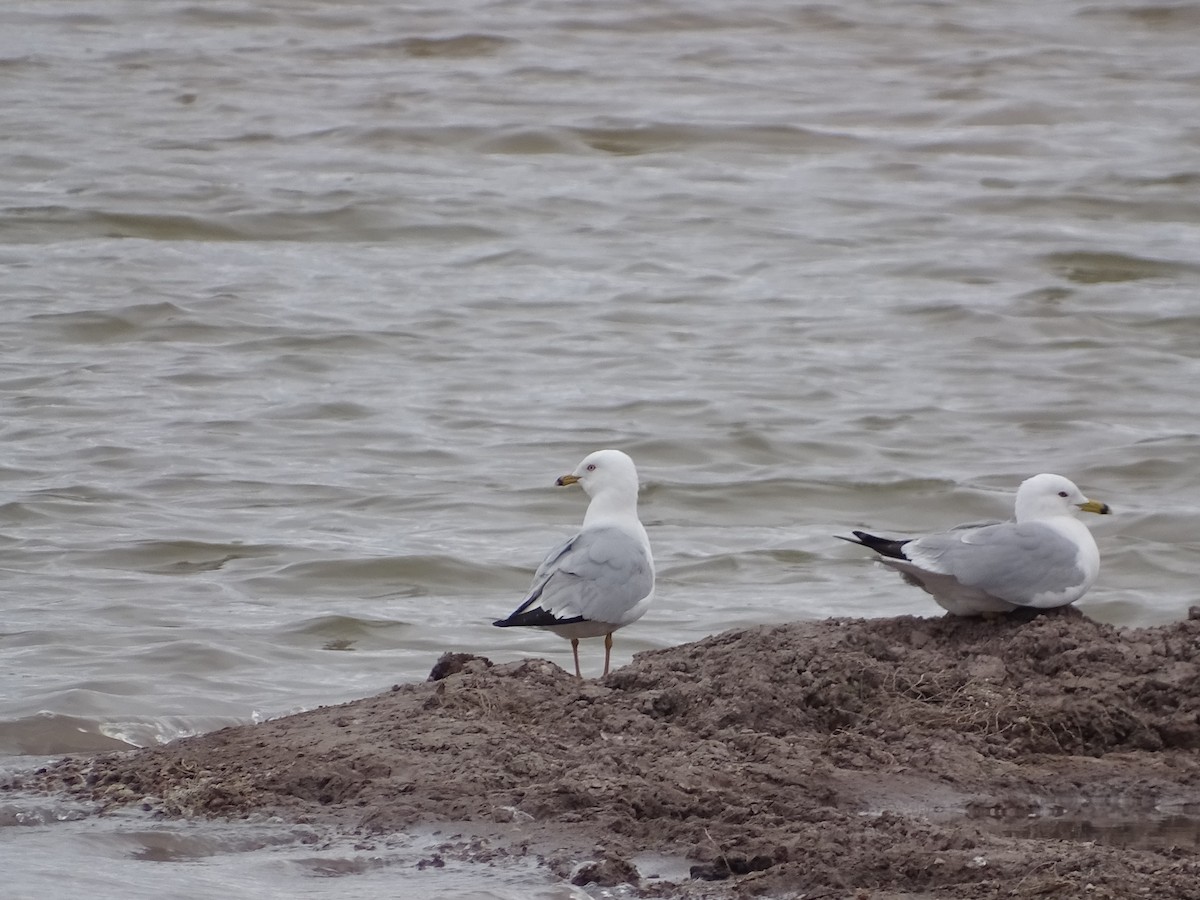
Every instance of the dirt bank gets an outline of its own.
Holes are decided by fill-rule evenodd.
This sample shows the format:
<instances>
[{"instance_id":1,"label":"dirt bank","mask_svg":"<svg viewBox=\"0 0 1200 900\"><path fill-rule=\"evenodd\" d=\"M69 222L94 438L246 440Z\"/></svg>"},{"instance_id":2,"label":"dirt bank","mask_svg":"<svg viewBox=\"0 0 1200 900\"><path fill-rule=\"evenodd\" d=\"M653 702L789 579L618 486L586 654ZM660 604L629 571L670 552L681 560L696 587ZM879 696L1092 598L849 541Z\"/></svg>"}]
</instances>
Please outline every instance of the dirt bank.
<instances>
[{"instance_id":1,"label":"dirt bank","mask_svg":"<svg viewBox=\"0 0 1200 900\"><path fill-rule=\"evenodd\" d=\"M169 815L239 816L263 813L359 830L369 842L416 824L469 823L471 839L448 840L444 850L483 859L534 853L565 877L612 883L639 880L645 896L691 897L1036 898L1200 897L1200 863L1184 841L1151 833L1169 815L1194 813L1200 789L1200 620L1143 630L1114 630L1070 610L1030 621L938 619L829 620L729 632L686 646L645 653L604 680L579 682L549 661L534 660L494 667L479 657L444 658L430 683L396 686L390 693L252 726L238 727L137 752L63 761L13 786L51 788L106 803L143 803ZM1019 823L1053 823L1065 811L1101 823L1110 812L1126 825L1120 841L1015 836ZM693 876L647 880L631 861L650 851L687 861Z\"/></svg>"}]
</instances>

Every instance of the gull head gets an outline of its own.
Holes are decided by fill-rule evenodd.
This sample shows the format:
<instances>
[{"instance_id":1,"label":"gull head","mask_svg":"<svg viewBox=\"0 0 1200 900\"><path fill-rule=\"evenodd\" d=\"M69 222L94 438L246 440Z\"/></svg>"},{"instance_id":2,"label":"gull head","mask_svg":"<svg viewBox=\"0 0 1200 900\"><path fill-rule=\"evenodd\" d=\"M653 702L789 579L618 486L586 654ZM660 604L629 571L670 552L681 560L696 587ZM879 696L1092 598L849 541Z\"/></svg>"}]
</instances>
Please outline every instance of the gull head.
<instances>
[{"instance_id":1,"label":"gull head","mask_svg":"<svg viewBox=\"0 0 1200 900\"><path fill-rule=\"evenodd\" d=\"M556 484L560 486L579 484L588 495L594 497L598 492L614 489L632 493L636 497L638 486L637 471L631 458L623 452L615 449L604 449L592 453L583 459L573 472L557 479Z\"/></svg>"},{"instance_id":2,"label":"gull head","mask_svg":"<svg viewBox=\"0 0 1200 900\"><path fill-rule=\"evenodd\" d=\"M1018 489L1016 499L1016 518L1018 522L1041 519L1065 515L1074 516L1078 510L1103 514L1111 513L1107 504L1088 499L1073 482L1063 476L1043 473L1025 480Z\"/></svg>"}]
</instances>

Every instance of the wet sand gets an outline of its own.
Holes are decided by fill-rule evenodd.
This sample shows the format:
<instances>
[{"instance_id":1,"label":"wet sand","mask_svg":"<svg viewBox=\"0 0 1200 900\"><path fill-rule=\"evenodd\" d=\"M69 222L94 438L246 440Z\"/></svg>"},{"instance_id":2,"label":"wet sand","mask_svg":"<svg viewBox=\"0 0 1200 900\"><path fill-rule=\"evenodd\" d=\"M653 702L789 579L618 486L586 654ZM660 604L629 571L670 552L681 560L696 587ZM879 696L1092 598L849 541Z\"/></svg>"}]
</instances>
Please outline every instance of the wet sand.
<instances>
[{"instance_id":1,"label":"wet sand","mask_svg":"<svg viewBox=\"0 0 1200 900\"><path fill-rule=\"evenodd\" d=\"M494 666L478 656L446 654L425 683L399 685L379 696L137 751L71 758L12 781L5 789L57 791L110 808L136 804L165 816L277 817L357 833L367 847L405 829L439 829L445 838L428 865L448 857L497 862L533 855L566 880L631 885L643 896L689 898L777 897L932 898L1155 897L1200 898L1200 862L1188 841L1155 834L1156 822L1193 822L1200 794L1200 618L1157 628L1121 630L1092 622L1073 609L1027 621L912 618L808 622L727 632L693 644L642 654L604 680L580 681L544 659ZM1115 816L1126 825L1119 840L1083 828L1070 837L1018 837L1024 823L1102 822Z\"/></svg>"}]
</instances>

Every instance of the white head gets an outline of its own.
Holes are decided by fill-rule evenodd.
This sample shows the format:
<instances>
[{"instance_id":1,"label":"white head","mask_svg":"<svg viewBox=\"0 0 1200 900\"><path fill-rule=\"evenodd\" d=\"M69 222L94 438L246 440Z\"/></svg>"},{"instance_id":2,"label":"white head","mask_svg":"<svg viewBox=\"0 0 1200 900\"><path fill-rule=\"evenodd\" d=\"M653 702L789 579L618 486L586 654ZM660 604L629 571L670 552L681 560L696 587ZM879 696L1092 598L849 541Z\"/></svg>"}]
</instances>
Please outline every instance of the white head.
<instances>
[{"instance_id":1,"label":"white head","mask_svg":"<svg viewBox=\"0 0 1200 900\"><path fill-rule=\"evenodd\" d=\"M591 498L602 492L614 492L620 495L631 496L635 502L638 489L638 475L632 459L622 451L611 449L604 449L592 453L585 457L571 474L560 477L556 483L560 486L578 483Z\"/></svg>"},{"instance_id":2,"label":"white head","mask_svg":"<svg viewBox=\"0 0 1200 900\"><path fill-rule=\"evenodd\" d=\"M1015 504L1016 518L1018 522L1041 519L1057 516L1074 516L1078 510L1107 514L1111 511L1106 504L1089 500L1072 481L1056 474L1039 474L1024 481L1018 489Z\"/></svg>"}]
</instances>

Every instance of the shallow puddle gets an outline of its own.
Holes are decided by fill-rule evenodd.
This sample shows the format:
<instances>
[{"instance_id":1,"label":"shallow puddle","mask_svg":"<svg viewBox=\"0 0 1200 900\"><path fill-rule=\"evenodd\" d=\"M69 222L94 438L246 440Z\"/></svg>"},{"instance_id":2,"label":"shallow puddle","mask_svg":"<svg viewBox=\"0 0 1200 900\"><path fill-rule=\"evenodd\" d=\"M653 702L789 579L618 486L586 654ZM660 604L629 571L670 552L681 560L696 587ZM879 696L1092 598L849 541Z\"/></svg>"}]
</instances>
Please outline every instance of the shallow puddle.
<instances>
[{"instance_id":1,"label":"shallow puddle","mask_svg":"<svg viewBox=\"0 0 1200 900\"><path fill-rule=\"evenodd\" d=\"M1056 804L1022 808L999 806L974 808L968 812L967 818L993 833L1012 837L1092 842L1113 847L1160 850L1173 848L1190 849L1200 848L1200 806L1191 803L1172 806L1134 805L1115 803L1065 806Z\"/></svg>"},{"instance_id":2,"label":"shallow puddle","mask_svg":"<svg viewBox=\"0 0 1200 900\"><path fill-rule=\"evenodd\" d=\"M310 900L372 900L396 896L397 884L403 884L402 894L460 900L589 900L603 894L566 884L529 858L500 857L482 864L440 853L448 836L442 831L390 836L386 841L358 842L313 828L265 820L254 823L162 820L129 809L97 816L81 805L59 802L52 798L9 796L0 799L0 855L21 861L21 866L6 874L5 897L18 900L61 895L64 883L63 860L70 859L72 888L96 900L160 900L164 895L185 900L208 900L215 896L253 896L274 900L304 896Z\"/></svg>"}]
</instances>

